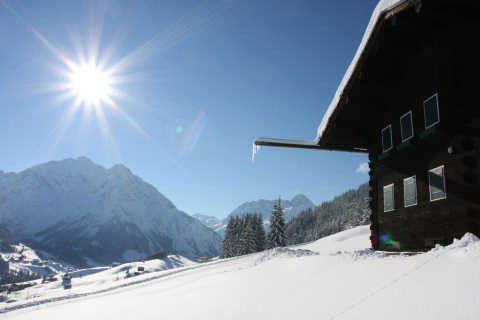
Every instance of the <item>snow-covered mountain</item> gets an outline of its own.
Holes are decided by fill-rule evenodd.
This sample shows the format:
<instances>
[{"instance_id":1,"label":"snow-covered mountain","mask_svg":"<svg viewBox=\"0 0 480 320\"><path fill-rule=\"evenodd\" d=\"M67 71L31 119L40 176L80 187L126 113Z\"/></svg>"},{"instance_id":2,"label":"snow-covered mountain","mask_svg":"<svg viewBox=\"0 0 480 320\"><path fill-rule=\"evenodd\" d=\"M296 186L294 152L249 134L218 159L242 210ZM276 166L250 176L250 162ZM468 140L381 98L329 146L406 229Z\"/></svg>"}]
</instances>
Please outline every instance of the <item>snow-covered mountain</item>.
<instances>
[{"instance_id":1,"label":"snow-covered mountain","mask_svg":"<svg viewBox=\"0 0 480 320\"><path fill-rule=\"evenodd\" d=\"M248 202L244 203L231 212L225 219L228 223L228 219L233 216L241 216L247 213L260 213L264 220L268 220L272 212L274 204L278 200L269 200L259 199L261 200ZM282 200L281 203L284 210L284 217L287 222L300 213L300 212L315 206L313 202L309 200L306 196L302 194L298 194L290 200Z\"/></svg>"},{"instance_id":2,"label":"snow-covered mountain","mask_svg":"<svg viewBox=\"0 0 480 320\"><path fill-rule=\"evenodd\" d=\"M269 225L269 219L271 215L273 207L277 200L269 200L261 199L256 201L246 202L242 204L234 210L225 218L221 220L208 216L197 214L193 216L220 234L223 235L225 229L228 223L228 220L233 216L242 216L248 213L257 213L261 214L265 225ZM307 209L315 207L315 204L304 195L302 194L298 194L290 200L282 200L281 203L284 210L284 217L287 222L298 215L301 212Z\"/></svg>"},{"instance_id":3,"label":"snow-covered mountain","mask_svg":"<svg viewBox=\"0 0 480 320\"><path fill-rule=\"evenodd\" d=\"M10 246L14 244L18 243L17 239L10 230L7 229L4 225L0 224L0 250L10 250Z\"/></svg>"},{"instance_id":4,"label":"snow-covered mountain","mask_svg":"<svg viewBox=\"0 0 480 320\"><path fill-rule=\"evenodd\" d=\"M24 242L36 249L45 251L73 264L82 265L108 264L117 260L134 260L157 251L178 252L188 257L194 258L207 253L211 255L217 254L220 240L217 234L174 206L175 205L152 186L133 174L124 165L116 165L108 170L94 163L87 158L83 157L76 159L67 159L60 161L53 161L39 165L18 173L0 173L0 221Z\"/></svg>"},{"instance_id":5,"label":"snow-covered mountain","mask_svg":"<svg viewBox=\"0 0 480 320\"><path fill-rule=\"evenodd\" d=\"M213 216L204 215L204 214L197 213L192 216L208 227L215 230L217 228L223 226L223 219L219 219Z\"/></svg>"}]
</instances>

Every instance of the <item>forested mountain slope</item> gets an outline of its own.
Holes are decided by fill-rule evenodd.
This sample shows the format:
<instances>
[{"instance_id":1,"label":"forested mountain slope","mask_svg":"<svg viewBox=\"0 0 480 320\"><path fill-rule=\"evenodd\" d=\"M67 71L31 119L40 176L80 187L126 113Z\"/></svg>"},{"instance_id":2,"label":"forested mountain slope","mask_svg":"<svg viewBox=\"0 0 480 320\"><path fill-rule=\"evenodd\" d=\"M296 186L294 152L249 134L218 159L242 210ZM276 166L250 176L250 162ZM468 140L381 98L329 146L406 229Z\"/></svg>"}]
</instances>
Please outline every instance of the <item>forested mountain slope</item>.
<instances>
[{"instance_id":1,"label":"forested mountain slope","mask_svg":"<svg viewBox=\"0 0 480 320\"><path fill-rule=\"evenodd\" d=\"M331 201L325 202L315 208L306 210L302 212L288 223L286 229L289 244L297 244L315 240L340 231L348 229L352 227L369 223L369 219L370 211L368 205L368 195L369 187L367 183L354 190L350 190L336 197Z\"/></svg>"}]
</instances>

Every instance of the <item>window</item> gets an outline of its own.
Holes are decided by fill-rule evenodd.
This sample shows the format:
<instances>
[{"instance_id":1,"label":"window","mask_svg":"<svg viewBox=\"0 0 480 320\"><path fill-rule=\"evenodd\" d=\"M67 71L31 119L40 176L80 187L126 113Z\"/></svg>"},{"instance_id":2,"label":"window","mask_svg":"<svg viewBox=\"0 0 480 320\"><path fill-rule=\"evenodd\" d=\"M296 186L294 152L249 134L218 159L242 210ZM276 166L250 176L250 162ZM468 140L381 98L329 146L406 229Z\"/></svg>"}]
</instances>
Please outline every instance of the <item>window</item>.
<instances>
[{"instance_id":1,"label":"window","mask_svg":"<svg viewBox=\"0 0 480 320\"><path fill-rule=\"evenodd\" d=\"M436 124L440 122L439 116L438 99L438 94L435 94L423 102L425 118L425 129L428 129Z\"/></svg>"},{"instance_id":2,"label":"window","mask_svg":"<svg viewBox=\"0 0 480 320\"><path fill-rule=\"evenodd\" d=\"M406 207L413 206L417 204L417 193L416 180L416 176L412 176L403 180L404 194L404 206Z\"/></svg>"},{"instance_id":3,"label":"window","mask_svg":"<svg viewBox=\"0 0 480 320\"><path fill-rule=\"evenodd\" d=\"M382 129L382 142L383 152L386 152L392 149L393 148L392 137L392 132L391 125L388 125L386 128Z\"/></svg>"},{"instance_id":4,"label":"window","mask_svg":"<svg viewBox=\"0 0 480 320\"><path fill-rule=\"evenodd\" d=\"M412 112L410 111L403 115L400 119L401 135L402 139L402 143L412 138L413 136L413 129Z\"/></svg>"},{"instance_id":5,"label":"window","mask_svg":"<svg viewBox=\"0 0 480 320\"><path fill-rule=\"evenodd\" d=\"M446 199L445 184L444 166L442 164L442 166L432 169L428 171L429 178L430 200L431 201L439 200L442 199Z\"/></svg>"},{"instance_id":6,"label":"window","mask_svg":"<svg viewBox=\"0 0 480 320\"><path fill-rule=\"evenodd\" d=\"M393 211L394 209L394 184L392 184L384 186L383 190L384 206L384 212Z\"/></svg>"}]
</instances>

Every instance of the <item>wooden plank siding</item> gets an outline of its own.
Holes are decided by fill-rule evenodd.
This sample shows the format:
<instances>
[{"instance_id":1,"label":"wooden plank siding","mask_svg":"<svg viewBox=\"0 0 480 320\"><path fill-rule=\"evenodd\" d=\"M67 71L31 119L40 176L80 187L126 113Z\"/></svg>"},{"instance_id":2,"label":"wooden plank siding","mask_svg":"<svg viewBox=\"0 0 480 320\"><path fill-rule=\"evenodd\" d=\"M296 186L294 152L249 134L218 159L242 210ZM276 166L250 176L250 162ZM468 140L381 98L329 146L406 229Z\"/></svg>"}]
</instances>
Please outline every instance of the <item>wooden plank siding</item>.
<instances>
[{"instance_id":1,"label":"wooden plank siding","mask_svg":"<svg viewBox=\"0 0 480 320\"><path fill-rule=\"evenodd\" d=\"M369 74L364 81L382 83L381 88L389 88L379 93L380 97L371 100L381 104L376 107L378 114L370 116L371 138L369 148L372 221L373 230L378 240L377 248L385 250L424 250L432 247L437 243L445 245L462 236L466 232L472 232L480 237L480 178L479 163L480 145L479 106L471 87L478 77L476 60L471 39L474 30L478 30L478 22L467 21L452 26L414 17L412 12L404 12L397 20L397 26L388 27L379 36L379 41L388 47L397 44L404 48L413 48L414 55L408 50L402 50L395 58L394 67L387 66L391 61L379 52L365 65L369 67L364 73ZM428 170L444 165L446 199L430 201ZM438 94L440 123L426 131L423 101L434 94ZM417 195L417 205L405 207L404 200L403 179L416 175ZM414 138L402 144L399 117L412 110ZM383 186L394 183L394 211L384 212ZM388 125L392 126L393 150L386 153L382 152L381 130ZM406 40L401 32L394 32L393 28L402 28L402 17L408 25L403 31L411 32L413 28L420 28L417 34ZM424 15L432 14L426 7ZM357 97L363 93L357 92Z\"/></svg>"}]
</instances>

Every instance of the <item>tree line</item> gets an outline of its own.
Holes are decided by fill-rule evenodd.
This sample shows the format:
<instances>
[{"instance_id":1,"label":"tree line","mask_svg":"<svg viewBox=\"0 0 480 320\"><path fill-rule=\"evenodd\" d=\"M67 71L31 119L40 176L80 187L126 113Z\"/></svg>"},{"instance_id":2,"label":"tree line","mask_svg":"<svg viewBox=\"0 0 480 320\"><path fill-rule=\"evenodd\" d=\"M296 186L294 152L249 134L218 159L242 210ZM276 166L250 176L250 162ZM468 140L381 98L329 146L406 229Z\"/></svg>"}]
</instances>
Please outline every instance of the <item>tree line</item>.
<instances>
[{"instance_id":1,"label":"tree line","mask_svg":"<svg viewBox=\"0 0 480 320\"><path fill-rule=\"evenodd\" d=\"M269 232L266 235L261 215L256 213L248 213L242 216L230 217L225 232L221 247L220 258L226 258L253 253L262 251L268 248L282 247L287 244L287 239L285 231L285 221L283 217L283 209L281 205L281 200L279 199L274 206L270 220Z\"/></svg>"}]
</instances>

